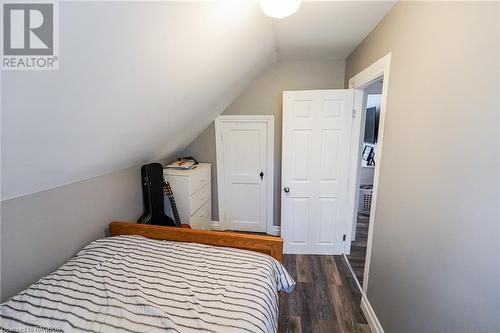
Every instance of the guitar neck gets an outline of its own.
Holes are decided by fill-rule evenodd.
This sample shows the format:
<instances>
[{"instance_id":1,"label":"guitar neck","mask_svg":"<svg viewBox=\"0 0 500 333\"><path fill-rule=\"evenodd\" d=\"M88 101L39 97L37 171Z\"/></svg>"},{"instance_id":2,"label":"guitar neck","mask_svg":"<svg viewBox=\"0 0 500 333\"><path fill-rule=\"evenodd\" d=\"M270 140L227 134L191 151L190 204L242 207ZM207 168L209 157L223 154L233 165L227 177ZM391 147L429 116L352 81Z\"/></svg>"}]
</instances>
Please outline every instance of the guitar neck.
<instances>
[{"instance_id":1,"label":"guitar neck","mask_svg":"<svg viewBox=\"0 0 500 333\"><path fill-rule=\"evenodd\" d=\"M164 181L163 182L163 186L164 194L168 197L174 217L174 221L176 226L179 227L181 226L181 221L179 216L178 209L177 209L173 193L171 188L168 182Z\"/></svg>"},{"instance_id":2,"label":"guitar neck","mask_svg":"<svg viewBox=\"0 0 500 333\"><path fill-rule=\"evenodd\" d=\"M180 217L178 211L178 210L176 206L175 200L173 196L169 196L169 199L173 215L174 215L174 220L176 225L179 226L181 225Z\"/></svg>"}]
</instances>

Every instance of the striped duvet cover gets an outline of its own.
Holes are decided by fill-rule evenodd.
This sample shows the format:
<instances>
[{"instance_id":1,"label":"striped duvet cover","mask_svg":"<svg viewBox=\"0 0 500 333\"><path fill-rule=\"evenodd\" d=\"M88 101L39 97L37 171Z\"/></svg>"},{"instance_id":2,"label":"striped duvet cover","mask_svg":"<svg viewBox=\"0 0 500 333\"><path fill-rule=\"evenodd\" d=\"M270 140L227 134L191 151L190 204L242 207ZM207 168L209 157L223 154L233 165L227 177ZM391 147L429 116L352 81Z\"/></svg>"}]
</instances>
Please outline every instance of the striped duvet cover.
<instances>
[{"instance_id":1,"label":"striped duvet cover","mask_svg":"<svg viewBox=\"0 0 500 333\"><path fill-rule=\"evenodd\" d=\"M53 273L45 277L0 306L0 328L6 331L27 332L59 331L64 332L263 332L275 332L277 327L278 291L291 291L295 283L280 263L270 256L250 251L191 243L152 240L139 236L119 236L94 241L83 249L72 259Z\"/></svg>"}]
</instances>

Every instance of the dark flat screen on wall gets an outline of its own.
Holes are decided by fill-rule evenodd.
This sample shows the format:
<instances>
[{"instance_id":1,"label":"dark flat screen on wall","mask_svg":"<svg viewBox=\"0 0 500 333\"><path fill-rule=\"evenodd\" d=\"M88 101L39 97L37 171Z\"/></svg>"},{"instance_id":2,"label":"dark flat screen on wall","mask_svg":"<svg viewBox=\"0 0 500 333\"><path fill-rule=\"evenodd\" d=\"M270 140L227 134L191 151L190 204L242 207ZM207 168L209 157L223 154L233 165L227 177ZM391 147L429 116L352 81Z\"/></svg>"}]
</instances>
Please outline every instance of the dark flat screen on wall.
<instances>
[{"instance_id":1,"label":"dark flat screen on wall","mask_svg":"<svg viewBox=\"0 0 500 333\"><path fill-rule=\"evenodd\" d=\"M378 114L377 109L376 107L366 108L365 130L364 137L364 142L366 143L370 143L374 144L377 142L378 126Z\"/></svg>"}]
</instances>

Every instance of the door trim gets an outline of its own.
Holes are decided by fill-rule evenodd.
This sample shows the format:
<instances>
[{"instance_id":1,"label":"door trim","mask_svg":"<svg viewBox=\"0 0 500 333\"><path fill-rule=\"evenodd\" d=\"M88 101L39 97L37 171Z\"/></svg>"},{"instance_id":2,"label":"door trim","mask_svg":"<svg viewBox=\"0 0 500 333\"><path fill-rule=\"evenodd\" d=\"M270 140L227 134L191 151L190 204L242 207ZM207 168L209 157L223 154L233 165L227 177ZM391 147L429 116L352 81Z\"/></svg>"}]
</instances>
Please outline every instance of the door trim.
<instances>
[{"instance_id":1,"label":"door trim","mask_svg":"<svg viewBox=\"0 0 500 333\"><path fill-rule=\"evenodd\" d=\"M371 259L374 225L375 221L381 163L381 158L383 150L384 128L386 112L387 112L387 95L388 89L391 58L391 53L389 53L353 77L349 81L349 88L354 89L362 89L381 77L383 78L379 125L377 147L377 152L375 158L375 162L372 199L367 242L367 248L364 271L363 284L362 288L365 295L367 292ZM350 253L352 234L352 224L356 217L354 213L355 207L353 197L352 206L352 214L351 225L346 231L347 235L346 237L347 241L345 244L345 253ZM351 165L358 175L358 170L361 166L358 162L358 154L352 158ZM356 119L356 126L360 126L356 130L360 136L361 124L360 120ZM356 191L356 187L357 181L354 181L350 184L351 190ZM353 155L355 150L353 148Z\"/></svg>"},{"instance_id":2,"label":"door trim","mask_svg":"<svg viewBox=\"0 0 500 333\"><path fill-rule=\"evenodd\" d=\"M267 153L266 180L268 192L267 193L266 210L267 214L266 233L274 236L276 231L273 227L273 216L274 184L274 116L270 115L220 115L215 121L216 160L217 178L218 196L219 224L213 224L215 230L226 230L225 225L224 184L223 180L224 178L223 152L222 133L222 124L226 122L235 123L233 122L252 123L266 123Z\"/></svg>"}]
</instances>

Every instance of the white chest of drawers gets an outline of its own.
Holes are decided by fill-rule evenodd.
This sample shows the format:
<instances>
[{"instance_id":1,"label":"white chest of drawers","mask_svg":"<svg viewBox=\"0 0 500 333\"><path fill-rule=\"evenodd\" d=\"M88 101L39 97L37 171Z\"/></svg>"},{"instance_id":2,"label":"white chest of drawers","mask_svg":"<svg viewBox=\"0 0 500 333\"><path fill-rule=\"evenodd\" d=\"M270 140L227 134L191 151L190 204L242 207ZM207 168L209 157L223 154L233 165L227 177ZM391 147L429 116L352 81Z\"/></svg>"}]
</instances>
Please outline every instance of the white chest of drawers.
<instances>
[{"instance_id":1,"label":"white chest of drawers","mask_svg":"<svg viewBox=\"0 0 500 333\"><path fill-rule=\"evenodd\" d=\"M207 163L199 163L195 169L186 170L164 169L163 173L164 177L169 183L172 189L179 214L182 223L188 224L194 229L211 229L211 164ZM166 207L166 214L173 218L173 215L167 198Z\"/></svg>"}]
</instances>

